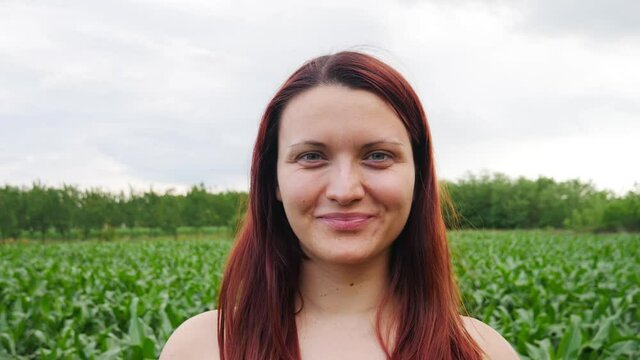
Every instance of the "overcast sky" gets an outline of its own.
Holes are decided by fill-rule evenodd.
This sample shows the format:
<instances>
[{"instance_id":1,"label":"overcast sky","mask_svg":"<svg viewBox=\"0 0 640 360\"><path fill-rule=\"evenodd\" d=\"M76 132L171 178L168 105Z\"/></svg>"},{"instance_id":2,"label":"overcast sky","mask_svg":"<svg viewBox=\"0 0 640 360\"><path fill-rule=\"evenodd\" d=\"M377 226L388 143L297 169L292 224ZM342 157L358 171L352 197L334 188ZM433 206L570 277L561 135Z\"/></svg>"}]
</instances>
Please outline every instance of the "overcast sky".
<instances>
[{"instance_id":1,"label":"overcast sky","mask_svg":"<svg viewBox=\"0 0 640 360\"><path fill-rule=\"evenodd\" d=\"M0 184L29 185L36 179L55 187L64 183L113 190L175 187L179 192L200 181L213 189L247 189L250 154L260 117L270 97L291 72L312 57L346 49L364 50L390 63L408 78L422 99L433 133L439 177L454 180L469 172L489 171L533 178L543 175L560 180L577 178L620 193L640 182L640 65L640 2L632 0L558 0L356 1L218 1L214 0L114 1L0 0Z\"/></svg>"}]
</instances>

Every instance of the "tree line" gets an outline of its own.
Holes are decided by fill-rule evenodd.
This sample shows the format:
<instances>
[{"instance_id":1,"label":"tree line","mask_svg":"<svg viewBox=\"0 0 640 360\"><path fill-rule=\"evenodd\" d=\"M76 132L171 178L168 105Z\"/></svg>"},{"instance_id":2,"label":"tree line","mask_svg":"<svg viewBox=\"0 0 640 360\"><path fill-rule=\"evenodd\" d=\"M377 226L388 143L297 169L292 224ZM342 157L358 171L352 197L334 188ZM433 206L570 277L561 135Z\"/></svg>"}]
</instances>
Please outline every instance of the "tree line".
<instances>
[{"instance_id":1,"label":"tree line","mask_svg":"<svg viewBox=\"0 0 640 360\"><path fill-rule=\"evenodd\" d=\"M456 182L444 182L442 189L447 193L456 211L451 211L449 207L443 209L448 226L462 228L521 229L542 228L567 229L582 231L640 231L640 184L636 184L634 189L621 196L607 190L597 190L592 183L577 180L559 181L546 177L540 177L534 180L521 177L514 179L499 173L479 175L470 174Z\"/></svg>"},{"instance_id":2,"label":"tree line","mask_svg":"<svg viewBox=\"0 0 640 360\"><path fill-rule=\"evenodd\" d=\"M175 194L172 190L161 193L150 190L141 193L130 189L129 193L112 193L96 189L81 190L68 184L56 189L35 182L30 188L6 185L0 189L0 238L39 237L43 239L53 233L64 239L78 237L87 238L96 233L111 238L120 229L142 229L152 234L162 233L177 237L180 227L199 229L207 227L223 227L235 229L246 207L247 194L243 192L210 192L201 184L192 186L186 194ZM620 197L607 190L598 190L590 183L574 180L559 182L543 176L533 180L522 177L515 179L496 173L475 176L471 174L455 182L441 181L441 196L446 199L443 209L448 228L491 228L495 229L538 228L572 229L582 231L640 231L640 185Z\"/></svg>"},{"instance_id":3,"label":"tree line","mask_svg":"<svg viewBox=\"0 0 640 360\"><path fill-rule=\"evenodd\" d=\"M203 184L192 186L185 195L175 194L172 189L161 194L151 190L139 193L130 188L129 193L120 192L116 194L94 188L83 191L73 186L65 185L61 188L48 187L36 182L29 188L6 185L0 189L0 238L39 237L43 239L53 231L60 239L73 238L72 234L79 231L80 237L85 239L97 232L100 237L111 238L121 229L147 229L148 234L167 234L177 237L179 227L189 227L197 229L207 227L219 227L234 228L239 221L247 196L245 192L229 192L213 193L207 190Z\"/></svg>"}]
</instances>

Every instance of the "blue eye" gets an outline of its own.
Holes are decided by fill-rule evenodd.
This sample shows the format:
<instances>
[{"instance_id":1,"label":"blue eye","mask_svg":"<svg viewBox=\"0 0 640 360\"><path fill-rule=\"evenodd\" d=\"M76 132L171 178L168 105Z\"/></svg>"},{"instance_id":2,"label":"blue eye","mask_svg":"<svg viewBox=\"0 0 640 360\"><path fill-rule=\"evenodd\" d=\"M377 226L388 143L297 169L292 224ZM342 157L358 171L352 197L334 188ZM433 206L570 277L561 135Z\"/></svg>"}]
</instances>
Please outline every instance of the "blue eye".
<instances>
[{"instance_id":1,"label":"blue eye","mask_svg":"<svg viewBox=\"0 0 640 360\"><path fill-rule=\"evenodd\" d=\"M367 159L372 160L378 162L384 161L389 159L390 157L390 155L384 152L373 152L367 156Z\"/></svg>"},{"instance_id":2,"label":"blue eye","mask_svg":"<svg viewBox=\"0 0 640 360\"><path fill-rule=\"evenodd\" d=\"M310 161L317 161L322 159L320 155L317 153L306 153L299 157L299 160Z\"/></svg>"}]
</instances>

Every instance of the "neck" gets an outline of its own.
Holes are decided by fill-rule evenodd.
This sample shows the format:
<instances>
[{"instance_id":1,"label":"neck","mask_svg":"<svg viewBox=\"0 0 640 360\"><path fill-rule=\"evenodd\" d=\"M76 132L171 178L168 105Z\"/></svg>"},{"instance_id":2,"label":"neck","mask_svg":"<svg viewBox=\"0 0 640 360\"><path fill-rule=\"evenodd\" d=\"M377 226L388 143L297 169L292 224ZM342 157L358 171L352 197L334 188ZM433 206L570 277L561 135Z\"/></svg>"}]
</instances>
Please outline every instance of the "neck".
<instances>
[{"instance_id":1,"label":"neck","mask_svg":"<svg viewBox=\"0 0 640 360\"><path fill-rule=\"evenodd\" d=\"M388 251L365 263L357 264L332 264L312 259L304 260L301 265L300 293L304 302L302 313L313 313L324 316L337 315L371 315L375 313L389 285L388 272Z\"/></svg>"}]
</instances>

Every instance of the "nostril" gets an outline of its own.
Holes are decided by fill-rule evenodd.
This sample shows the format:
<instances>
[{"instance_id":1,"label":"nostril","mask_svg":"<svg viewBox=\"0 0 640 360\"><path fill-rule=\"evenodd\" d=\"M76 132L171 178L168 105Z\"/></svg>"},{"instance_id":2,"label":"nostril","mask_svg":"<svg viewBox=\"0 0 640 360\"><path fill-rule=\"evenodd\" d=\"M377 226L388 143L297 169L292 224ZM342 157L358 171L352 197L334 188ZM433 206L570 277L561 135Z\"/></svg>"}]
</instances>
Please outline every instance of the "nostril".
<instances>
[{"instance_id":1,"label":"nostril","mask_svg":"<svg viewBox=\"0 0 640 360\"><path fill-rule=\"evenodd\" d=\"M334 200L341 204L347 204L353 201L360 199L364 196L364 190L360 183L355 183L345 186L340 186L342 187L334 186L327 188L327 198Z\"/></svg>"},{"instance_id":2,"label":"nostril","mask_svg":"<svg viewBox=\"0 0 640 360\"><path fill-rule=\"evenodd\" d=\"M364 195L364 188L362 182L362 175L357 165L353 165L353 160L350 158L340 162L336 162L333 171L326 189L326 195L328 199L336 201L341 205L347 205L352 202L362 198Z\"/></svg>"}]
</instances>

